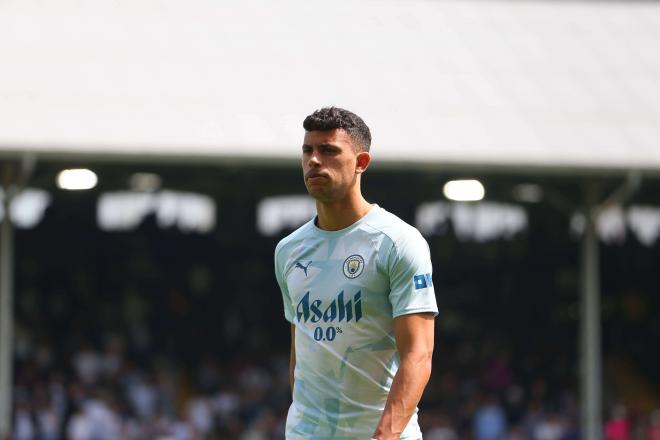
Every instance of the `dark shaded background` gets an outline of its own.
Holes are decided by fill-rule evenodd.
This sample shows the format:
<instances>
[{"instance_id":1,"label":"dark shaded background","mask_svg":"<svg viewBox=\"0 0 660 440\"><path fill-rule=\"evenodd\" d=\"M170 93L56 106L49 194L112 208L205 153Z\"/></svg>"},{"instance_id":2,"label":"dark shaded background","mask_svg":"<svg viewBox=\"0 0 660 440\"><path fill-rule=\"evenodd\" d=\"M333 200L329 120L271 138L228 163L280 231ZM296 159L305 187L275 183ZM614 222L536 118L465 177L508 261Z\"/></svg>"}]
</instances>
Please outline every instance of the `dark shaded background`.
<instances>
[{"instance_id":1,"label":"dark shaded background","mask_svg":"<svg viewBox=\"0 0 660 440\"><path fill-rule=\"evenodd\" d=\"M33 229L16 231L16 314L18 327L15 372L17 426L33 425L33 434L22 438L158 438L261 439L282 438L282 424L289 404L287 359L289 334L272 268L273 247L289 230L276 237L263 237L256 231L256 203L265 196L304 193L303 181L294 167L92 164L101 181L93 191L61 191L52 184L60 165L44 163L38 167L30 185L47 189L53 198L42 222ZM429 237L439 310L433 376L420 406L426 439L487 438L477 426L502 417L507 438L560 438L577 437L579 239L569 234L569 217L547 198L540 203L524 205L529 217L529 230L514 237L482 243L458 241L449 222ZM609 424L626 420L630 434L646 436L656 426L652 420L660 388L660 300L657 274L660 246L644 247L630 233L624 243L601 246L606 415ZM133 171L153 171L163 177L163 188L199 192L214 198L218 206L216 229L208 234L183 233L176 228L160 229L152 217L131 232L103 232L96 226L96 201L102 191L127 189L128 178ZM414 225L415 208L423 202L443 199L442 184L449 178L469 174L373 168L363 182L366 197ZM583 181L569 176L490 174L478 176L486 187L488 200L512 203L511 188L518 183L536 183L578 208ZM110 428L98 428L91 437L71 436L75 418L94 420L94 407L99 420L122 427L119 435ZM650 183L629 203L655 203L655 184ZM57 421L56 435L46 436L40 428L49 409ZM150 389L153 402L147 412L133 392L142 388ZM597 179L604 195L620 184L621 178ZM95 378L83 377L80 358L97 365ZM610 416L610 409L625 407L624 416Z\"/></svg>"}]
</instances>

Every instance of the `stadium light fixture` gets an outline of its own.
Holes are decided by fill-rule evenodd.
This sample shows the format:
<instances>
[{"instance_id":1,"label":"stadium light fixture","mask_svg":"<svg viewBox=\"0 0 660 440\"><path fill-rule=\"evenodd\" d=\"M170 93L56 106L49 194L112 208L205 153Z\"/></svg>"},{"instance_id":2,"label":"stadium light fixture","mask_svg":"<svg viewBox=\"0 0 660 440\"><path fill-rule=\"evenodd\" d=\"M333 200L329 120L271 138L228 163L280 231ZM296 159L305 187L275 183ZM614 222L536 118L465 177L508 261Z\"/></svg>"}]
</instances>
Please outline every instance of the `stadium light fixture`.
<instances>
[{"instance_id":1,"label":"stadium light fixture","mask_svg":"<svg viewBox=\"0 0 660 440\"><path fill-rule=\"evenodd\" d=\"M478 180L472 179L468 179L464 180L453 180L446 183L443 188L443 192L446 198L455 201L478 201L483 199L485 194L485 190L482 184Z\"/></svg>"},{"instance_id":2,"label":"stadium light fixture","mask_svg":"<svg viewBox=\"0 0 660 440\"><path fill-rule=\"evenodd\" d=\"M512 190L512 194L514 199L519 202L524 203L539 203L543 198L543 191L540 185L534 184L520 184L515 186Z\"/></svg>"},{"instance_id":3,"label":"stadium light fixture","mask_svg":"<svg viewBox=\"0 0 660 440\"><path fill-rule=\"evenodd\" d=\"M62 189L69 190L84 190L94 188L98 181L97 175L92 171L88 169L65 169L60 172L57 177L57 186Z\"/></svg>"},{"instance_id":4,"label":"stadium light fixture","mask_svg":"<svg viewBox=\"0 0 660 440\"><path fill-rule=\"evenodd\" d=\"M132 191L149 192L153 192L161 188L162 184L162 180L158 174L152 173L143 172L139 172L131 175L129 181L129 185Z\"/></svg>"}]
</instances>

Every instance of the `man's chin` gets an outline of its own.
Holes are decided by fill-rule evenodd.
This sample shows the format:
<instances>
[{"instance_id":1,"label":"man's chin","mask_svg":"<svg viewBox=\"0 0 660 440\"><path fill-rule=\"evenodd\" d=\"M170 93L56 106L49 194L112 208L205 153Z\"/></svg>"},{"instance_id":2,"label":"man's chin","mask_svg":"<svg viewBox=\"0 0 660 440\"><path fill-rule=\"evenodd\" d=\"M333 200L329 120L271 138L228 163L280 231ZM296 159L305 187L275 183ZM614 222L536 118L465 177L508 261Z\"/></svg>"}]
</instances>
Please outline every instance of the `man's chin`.
<instances>
[{"instance_id":1,"label":"man's chin","mask_svg":"<svg viewBox=\"0 0 660 440\"><path fill-rule=\"evenodd\" d=\"M313 186L311 187L307 187L308 193L309 195L317 201L322 202L327 202L332 201L332 197L331 194L326 191L322 188L321 188Z\"/></svg>"}]
</instances>

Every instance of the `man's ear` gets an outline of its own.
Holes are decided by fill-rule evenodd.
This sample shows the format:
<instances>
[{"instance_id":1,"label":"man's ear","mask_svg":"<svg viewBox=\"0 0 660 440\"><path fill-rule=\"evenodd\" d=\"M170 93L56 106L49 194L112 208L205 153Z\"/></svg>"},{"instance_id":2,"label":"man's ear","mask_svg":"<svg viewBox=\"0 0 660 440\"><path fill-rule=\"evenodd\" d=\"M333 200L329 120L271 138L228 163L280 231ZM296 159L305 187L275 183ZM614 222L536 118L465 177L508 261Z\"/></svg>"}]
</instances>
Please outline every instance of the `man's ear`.
<instances>
[{"instance_id":1,"label":"man's ear","mask_svg":"<svg viewBox=\"0 0 660 440\"><path fill-rule=\"evenodd\" d=\"M367 170L368 167L371 161L371 157L369 152L363 151L362 151L357 154L356 161L356 174L360 174Z\"/></svg>"}]
</instances>

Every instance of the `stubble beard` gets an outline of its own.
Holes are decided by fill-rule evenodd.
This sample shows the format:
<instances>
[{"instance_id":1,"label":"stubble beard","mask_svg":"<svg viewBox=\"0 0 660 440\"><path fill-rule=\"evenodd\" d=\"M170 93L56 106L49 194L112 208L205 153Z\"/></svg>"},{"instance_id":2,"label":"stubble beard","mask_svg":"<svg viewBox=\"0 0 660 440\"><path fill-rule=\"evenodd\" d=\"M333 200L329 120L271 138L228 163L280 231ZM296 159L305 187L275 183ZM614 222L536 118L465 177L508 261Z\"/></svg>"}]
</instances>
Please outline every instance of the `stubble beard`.
<instances>
[{"instance_id":1,"label":"stubble beard","mask_svg":"<svg viewBox=\"0 0 660 440\"><path fill-rule=\"evenodd\" d=\"M353 185L349 185L344 187L337 185L309 186L306 184L307 191L310 196L320 203L332 203L341 201L347 197Z\"/></svg>"},{"instance_id":2,"label":"stubble beard","mask_svg":"<svg viewBox=\"0 0 660 440\"><path fill-rule=\"evenodd\" d=\"M324 203L328 203L333 201L337 198L334 196L334 191L332 191L332 188L307 187L308 194L318 202Z\"/></svg>"}]
</instances>

